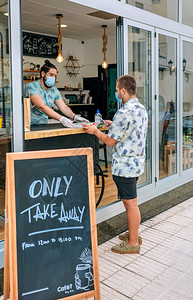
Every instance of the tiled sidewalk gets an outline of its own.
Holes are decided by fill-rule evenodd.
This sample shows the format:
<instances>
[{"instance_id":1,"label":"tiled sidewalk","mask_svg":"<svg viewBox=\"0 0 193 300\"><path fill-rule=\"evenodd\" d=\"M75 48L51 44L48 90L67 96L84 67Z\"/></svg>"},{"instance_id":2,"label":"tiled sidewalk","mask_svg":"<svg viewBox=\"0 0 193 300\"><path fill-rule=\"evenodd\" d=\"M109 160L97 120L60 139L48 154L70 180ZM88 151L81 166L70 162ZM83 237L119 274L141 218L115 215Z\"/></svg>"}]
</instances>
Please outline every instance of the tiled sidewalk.
<instances>
[{"instance_id":1,"label":"tiled sidewalk","mask_svg":"<svg viewBox=\"0 0 193 300\"><path fill-rule=\"evenodd\" d=\"M140 227L140 231L143 241L140 254L117 254L110 251L111 247L121 241L116 237L99 246L99 261L101 288L101 300L124 300L128 299L139 300L154 300L158 299L162 300L193 299L193 198L190 199L174 207L143 223Z\"/></svg>"},{"instance_id":2,"label":"tiled sidewalk","mask_svg":"<svg viewBox=\"0 0 193 300\"><path fill-rule=\"evenodd\" d=\"M125 300L129 299L138 300L173 300L184 299L193 300L193 197L145 222L140 226L140 231L143 241L140 254L117 254L110 251L111 247L121 241L116 237L104 243L99 246L99 261L101 288L101 300ZM0 296L0 300L4 298Z\"/></svg>"}]
</instances>

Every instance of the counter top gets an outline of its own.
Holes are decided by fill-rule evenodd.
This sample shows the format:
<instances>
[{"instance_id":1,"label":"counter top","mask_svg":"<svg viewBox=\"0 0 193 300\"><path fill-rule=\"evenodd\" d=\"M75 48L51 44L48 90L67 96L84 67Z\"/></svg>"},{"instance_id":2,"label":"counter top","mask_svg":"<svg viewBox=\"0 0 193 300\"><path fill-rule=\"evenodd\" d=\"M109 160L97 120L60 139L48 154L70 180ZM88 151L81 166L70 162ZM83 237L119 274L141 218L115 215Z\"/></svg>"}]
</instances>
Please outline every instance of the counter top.
<instances>
[{"instance_id":1,"label":"counter top","mask_svg":"<svg viewBox=\"0 0 193 300\"><path fill-rule=\"evenodd\" d=\"M86 133L84 129L80 128L66 128L62 127L64 128L57 128L43 129L43 130L39 128L39 130L34 130L26 132L25 133L25 140L34 139L38 139L42 138L51 137L67 135L78 134L83 133L81 134ZM51 125L50 127L52 127Z\"/></svg>"},{"instance_id":2,"label":"counter top","mask_svg":"<svg viewBox=\"0 0 193 300\"><path fill-rule=\"evenodd\" d=\"M82 128L64 128L62 124L58 123L56 124L51 124L35 125L31 126L31 131L25 132L25 140L37 139L44 138L60 136L78 134L86 134L86 131ZM101 126L100 130L108 130L108 128L102 127Z\"/></svg>"}]
</instances>

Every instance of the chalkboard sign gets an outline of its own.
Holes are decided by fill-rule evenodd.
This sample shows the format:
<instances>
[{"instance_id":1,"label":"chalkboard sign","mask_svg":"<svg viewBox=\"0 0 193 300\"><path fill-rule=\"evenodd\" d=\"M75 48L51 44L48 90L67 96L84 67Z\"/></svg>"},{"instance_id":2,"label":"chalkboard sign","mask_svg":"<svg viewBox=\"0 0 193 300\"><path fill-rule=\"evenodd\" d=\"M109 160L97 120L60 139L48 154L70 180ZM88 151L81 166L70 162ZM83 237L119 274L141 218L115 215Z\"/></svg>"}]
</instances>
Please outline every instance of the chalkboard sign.
<instances>
[{"instance_id":1,"label":"chalkboard sign","mask_svg":"<svg viewBox=\"0 0 193 300\"><path fill-rule=\"evenodd\" d=\"M33 33L27 32L23 32L23 55L40 57L55 58L57 57L58 53L58 47L57 42L58 44L58 38L44 35L41 35Z\"/></svg>"},{"instance_id":2,"label":"chalkboard sign","mask_svg":"<svg viewBox=\"0 0 193 300\"><path fill-rule=\"evenodd\" d=\"M93 166L92 149L88 148L30 152L7 154L7 164L9 177L8 182L8 189L9 243L13 252L10 258L10 281L11 299L47 300L62 299L86 299L90 297L99 300L100 296L98 264L94 192Z\"/></svg>"}]
</instances>

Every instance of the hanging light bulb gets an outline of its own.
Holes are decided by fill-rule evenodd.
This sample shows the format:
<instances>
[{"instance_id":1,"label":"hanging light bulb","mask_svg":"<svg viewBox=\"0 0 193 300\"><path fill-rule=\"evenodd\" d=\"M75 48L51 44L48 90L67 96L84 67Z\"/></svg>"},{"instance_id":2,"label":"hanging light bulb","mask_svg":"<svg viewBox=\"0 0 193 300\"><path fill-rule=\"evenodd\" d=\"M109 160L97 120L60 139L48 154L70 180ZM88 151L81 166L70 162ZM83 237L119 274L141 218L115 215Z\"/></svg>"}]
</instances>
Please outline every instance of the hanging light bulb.
<instances>
[{"instance_id":1,"label":"hanging light bulb","mask_svg":"<svg viewBox=\"0 0 193 300\"><path fill-rule=\"evenodd\" d=\"M104 28L104 33L102 37L103 41L103 46L102 51L104 54L103 62L102 64L102 68L106 69L108 66L107 62L106 61L106 56L107 46L106 48L108 39L106 33L106 31L107 25L102 25L102 28Z\"/></svg>"},{"instance_id":2,"label":"hanging light bulb","mask_svg":"<svg viewBox=\"0 0 193 300\"><path fill-rule=\"evenodd\" d=\"M103 59L102 68L106 69L108 66L107 62L104 60Z\"/></svg>"},{"instance_id":3,"label":"hanging light bulb","mask_svg":"<svg viewBox=\"0 0 193 300\"><path fill-rule=\"evenodd\" d=\"M63 60L62 53L62 47L61 49L62 42L62 38L61 23L61 18L63 18L63 15L61 14L57 14L56 17L58 20L58 34L57 32L58 36L58 55L56 59L60 64Z\"/></svg>"},{"instance_id":4,"label":"hanging light bulb","mask_svg":"<svg viewBox=\"0 0 193 300\"><path fill-rule=\"evenodd\" d=\"M58 63L61 63L63 60L62 54L60 53L58 53L58 55L56 59Z\"/></svg>"}]
</instances>

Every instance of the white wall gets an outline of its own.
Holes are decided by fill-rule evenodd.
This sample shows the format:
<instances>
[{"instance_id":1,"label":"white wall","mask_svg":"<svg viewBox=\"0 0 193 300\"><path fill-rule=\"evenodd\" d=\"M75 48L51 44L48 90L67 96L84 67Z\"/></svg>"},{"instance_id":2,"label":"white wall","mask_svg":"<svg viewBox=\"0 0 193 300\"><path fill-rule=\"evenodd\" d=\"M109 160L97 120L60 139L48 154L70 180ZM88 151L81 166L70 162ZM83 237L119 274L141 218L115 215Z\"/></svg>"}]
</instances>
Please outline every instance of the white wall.
<instances>
[{"instance_id":1,"label":"white wall","mask_svg":"<svg viewBox=\"0 0 193 300\"><path fill-rule=\"evenodd\" d=\"M66 59L71 55L76 58L79 59L79 64L82 65L83 63L83 46L79 40L75 40L66 38L63 38L62 43L62 54L64 59L62 63L58 63L55 59L49 59L51 63L52 63L57 67L58 71L57 80L59 83L56 84L57 87L72 86L70 87L78 88L78 83L83 81L82 80L82 73L81 75L82 70L80 68L80 74L75 77L76 76L72 76L70 77L67 73L66 75L67 70L64 66L66 65L67 61ZM40 66L42 66L47 58L43 58L30 56L24 56L25 62L32 62L35 64L40 64ZM24 67L25 70L27 67L27 63Z\"/></svg>"},{"instance_id":2,"label":"white wall","mask_svg":"<svg viewBox=\"0 0 193 300\"><path fill-rule=\"evenodd\" d=\"M102 51L103 45L102 37L98 39L93 39L85 41L84 48L83 56L84 66L82 69L82 76L85 77L97 77L98 75L98 65L101 65L103 61L103 55ZM116 37L114 36L109 36L108 39L106 56L107 62L108 64L112 64L116 63Z\"/></svg>"},{"instance_id":3,"label":"white wall","mask_svg":"<svg viewBox=\"0 0 193 300\"><path fill-rule=\"evenodd\" d=\"M103 46L102 36L98 39L85 40L83 45L82 42L83 41L66 38L63 38L62 43L62 53L64 60L60 65L55 59L48 59L58 68L58 79L59 83L55 85L58 87L70 86L74 88L78 88L79 83L83 84L83 77L98 77L98 65L102 64L103 58L102 48ZM65 65L70 54L78 59L79 59L79 63L81 67L80 70L80 74L76 76L70 76L66 74L66 70ZM108 64L116 63L116 40L115 36L109 36L107 46L107 51L106 55ZM30 56L24 56L25 62L33 62L34 64L38 64L43 65L46 58L42 58ZM27 67L27 63L24 68L25 70Z\"/></svg>"}]
</instances>

